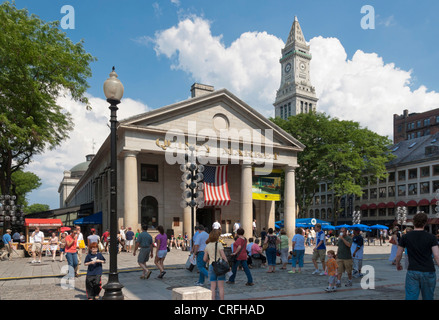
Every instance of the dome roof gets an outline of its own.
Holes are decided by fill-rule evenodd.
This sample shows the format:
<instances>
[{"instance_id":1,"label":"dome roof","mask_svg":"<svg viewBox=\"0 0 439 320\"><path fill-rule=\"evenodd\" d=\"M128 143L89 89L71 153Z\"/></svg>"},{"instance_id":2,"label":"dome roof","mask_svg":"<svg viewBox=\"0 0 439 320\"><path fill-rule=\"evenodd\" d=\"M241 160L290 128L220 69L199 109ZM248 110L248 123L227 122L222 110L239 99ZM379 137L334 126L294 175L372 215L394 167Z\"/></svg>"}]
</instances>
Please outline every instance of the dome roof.
<instances>
[{"instance_id":1,"label":"dome roof","mask_svg":"<svg viewBox=\"0 0 439 320\"><path fill-rule=\"evenodd\" d=\"M72 174L73 175L77 174L81 174L81 175L86 172L88 168L90 163L94 156L95 155L87 155L86 158L87 161L80 163L71 168L70 171Z\"/></svg>"},{"instance_id":2,"label":"dome roof","mask_svg":"<svg viewBox=\"0 0 439 320\"><path fill-rule=\"evenodd\" d=\"M73 173L74 172L85 172L87 170L90 163L89 161L88 161L77 164L69 170Z\"/></svg>"}]
</instances>

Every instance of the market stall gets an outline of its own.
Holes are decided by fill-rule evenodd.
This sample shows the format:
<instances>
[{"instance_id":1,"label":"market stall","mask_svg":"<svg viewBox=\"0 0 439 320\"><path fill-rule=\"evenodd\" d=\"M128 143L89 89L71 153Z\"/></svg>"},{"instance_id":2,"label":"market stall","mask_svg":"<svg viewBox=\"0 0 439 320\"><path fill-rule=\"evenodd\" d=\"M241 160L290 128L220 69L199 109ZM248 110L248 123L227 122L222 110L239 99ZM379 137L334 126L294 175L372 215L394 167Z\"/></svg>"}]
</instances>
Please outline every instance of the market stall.
<instances>
[{"instance_id":1,"label":"market stall","mask_svg":"<svg viewBox=\"0 0 439 320\"><path fill-rule=\"evenodd\" d=\"M60 233L60 229L63 225L61 219L25 219L25 230L26 242L22 244L26 252L30 255L32 254L31 249L32 251L32 242L30 236L35 228L35 227L39 227L42 232L49 230L52 230ZM45 252L45 250L49 249L49 241L48 241L50 237L45 237L43 244L42 252ZM28 232L31 228L32 232Z\"/></svg>"}]
</instances>

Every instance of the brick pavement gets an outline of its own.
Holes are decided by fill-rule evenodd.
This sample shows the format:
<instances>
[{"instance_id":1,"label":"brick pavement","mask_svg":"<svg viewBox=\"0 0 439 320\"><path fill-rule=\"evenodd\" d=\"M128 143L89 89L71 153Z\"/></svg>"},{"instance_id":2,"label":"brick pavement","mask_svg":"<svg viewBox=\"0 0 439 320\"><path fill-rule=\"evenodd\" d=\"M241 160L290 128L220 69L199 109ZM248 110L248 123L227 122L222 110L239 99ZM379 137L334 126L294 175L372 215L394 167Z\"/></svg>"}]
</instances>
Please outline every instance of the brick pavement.
<instances>
[{"instance_id":1,"label":"brick pavement","mask_svg":"<svg viewBox=\"0 0 439 320\"><path fill-rule=\"evenodd\" d=\"M354 285L350 288L341 287L336 293L327 293L323 291L327 284L327 276L312 275L313 267L311 261L311 249L307 248L305 258L305 265L302 274L288 274L289 265L287 270L280 270L278 266L275 274L267 274L265 269L252 269L255 286L251 287L245 286L246 278L244 272L239 271L234 285L225 285L225 300L243 300L247 299L256 300L315 300L319 299L330 300L397 300L404 299L404 285L405 271L397 272L387 259L390 253L390 245L383 246L366 246L363 266L369 265L373 266L375 273L375 290L361 290L360 279L354 279ZM0 300L14 300L18 299L29 300L86 300L85 283L85 276L86 268L81 264L80 271L81 276L75 280L74 288L65 289L64 280L62 274L67 262L52 262L50 257L44 258L41 264L30 264L31 258L17 258L12 261L0 261ZM167 273L163 279L157 279L158 272L151 260L147 264L153 271L149 280L139 280L141 272L133 255L123 252L118 257L119 278L124 287L123 292L126 300L171 300L172 288L189 286L193 286L198 279L198 275L195 270L191 273L183 268L189 253L173 249L167 256L165 263ZM104 272L108 271L109 265L109 256L105 255L107 262L104 266ZM107 275L103 274L103 284L107 283ZM439 298L439 293L437 289L435 298ZM344 275L342 282L343 286L346 278Z\"/></svg>"}]
</instances>

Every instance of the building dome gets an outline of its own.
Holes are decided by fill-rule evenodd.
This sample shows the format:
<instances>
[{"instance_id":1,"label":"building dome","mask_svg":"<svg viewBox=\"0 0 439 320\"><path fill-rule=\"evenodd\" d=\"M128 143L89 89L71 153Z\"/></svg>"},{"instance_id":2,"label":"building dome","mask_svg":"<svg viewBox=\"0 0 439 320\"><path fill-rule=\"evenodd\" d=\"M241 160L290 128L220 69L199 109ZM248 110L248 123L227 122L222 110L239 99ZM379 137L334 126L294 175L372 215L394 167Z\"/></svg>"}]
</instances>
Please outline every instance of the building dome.
<instances>
[{"instance_id":1,"label":"building dome","mask_svg":"<svg viewBox=\"0 0 439 320\"><path fill-rule=\"evenodd\" d=\"M87 170L90 163L94 156L95 155L87 155L86 157L86 161L78 164L73 167L70 169L71 175L72 178L76 177L77 178L81 177L86 171Z\"/></svg>"}]
</instances>

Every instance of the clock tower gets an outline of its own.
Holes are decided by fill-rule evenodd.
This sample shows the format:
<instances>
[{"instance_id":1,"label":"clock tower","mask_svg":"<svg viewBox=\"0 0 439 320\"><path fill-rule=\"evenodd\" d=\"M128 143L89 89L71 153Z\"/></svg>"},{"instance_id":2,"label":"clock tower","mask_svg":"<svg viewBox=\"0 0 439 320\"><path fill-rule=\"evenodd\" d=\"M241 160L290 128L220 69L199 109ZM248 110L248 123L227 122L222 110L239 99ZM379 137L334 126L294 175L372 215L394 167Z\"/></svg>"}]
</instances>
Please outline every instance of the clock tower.
<instances>
[{"instance_id":1,"label":"clock tower","mask_svg":"<svg viewBox=\"0 0 439 320\"><path fill-rule=\"evenodd\" d=\"M281 52L282 56L280 60L281 68L281 81L279 90L277 90L276 99L274 103L275 111L275 117L280 117L284 119L297 114L315 111L318 98L316 97L315 88L311 85L310 74L310 62L312 58L309 45L307 45L299 23L296 16L294 21L287 40L285 47Z\"/></svg>"}]
</instances>

